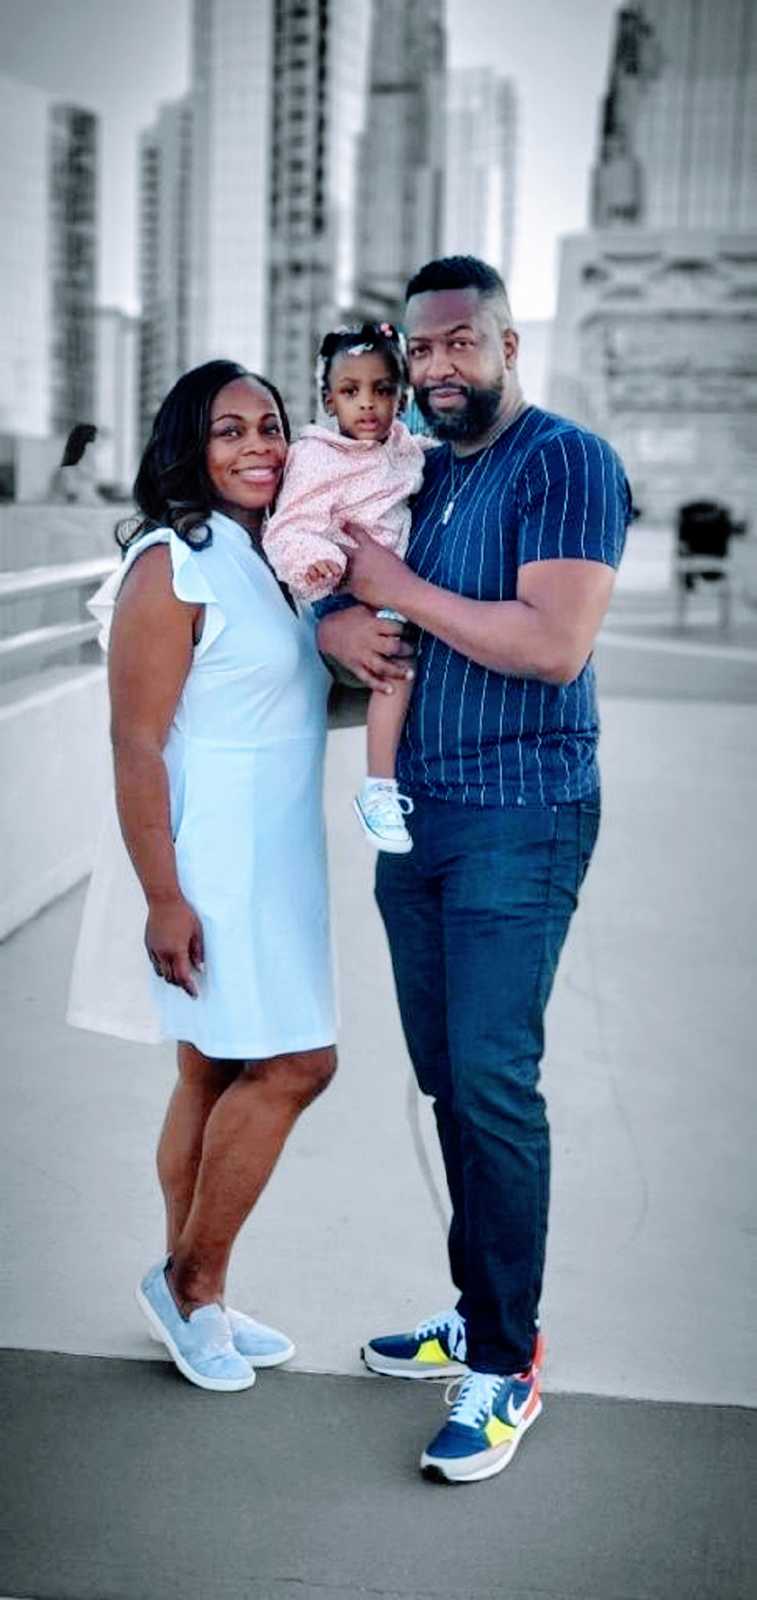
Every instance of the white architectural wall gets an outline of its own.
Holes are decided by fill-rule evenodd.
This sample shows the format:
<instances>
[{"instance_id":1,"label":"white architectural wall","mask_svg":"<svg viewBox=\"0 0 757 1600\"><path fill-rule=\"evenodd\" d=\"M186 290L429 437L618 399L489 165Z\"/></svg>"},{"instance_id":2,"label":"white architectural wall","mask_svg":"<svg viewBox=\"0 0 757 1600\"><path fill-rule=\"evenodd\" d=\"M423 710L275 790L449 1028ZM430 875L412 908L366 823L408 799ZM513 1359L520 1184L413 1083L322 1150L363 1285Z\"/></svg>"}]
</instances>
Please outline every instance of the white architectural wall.
<instances>
[{"instance_id":1,"label":"white architectural wall","mask_svg":"<svg viewBox=\"0 0 757 1600\"><path fill-rule=\"evenodd\" d=\"M329 205L332 218L334 249L334 307L351 307L355 300L355 252L356 208L367 199L358 193L358 140L364 126L367 108L368 64L371 12L368 0L333 0L332 6L329 99Z\"/></svg>"},{"instance_id":2,"label":"white architectural wall","mask_svg":"<svg viewBox=\"0 0 757 1600\"><path fill-rule=\"evenodd\" d=\"M129 491L136 472L137 458L136 422L137 418L137 344L139 320L116 308L97 308L97 327L96 399L94 420L98 428L97 450L97 481Z\"/></svg>"},{"instance_id":3,"label":"white architectural wall","mask_svg":"<svg viewBox=\"0 0 757 1600\"><path fill-rule=\"evenodd\" d=\"M91 869L109 769L105 668L97 666L0 708L0 834L4 844L0 857L0 939L7 935L80 880Z\"/></svg>"},{"instance_id":4,"label":"white architectural wall","mask_svg":"<svg viewBox=\"0 0 757 1600\"><path fill-rule=\"evenodd\" d=\"M738 516L752 521L757 497L757 435L754 424L757 401L757 234L719 234L712 230L657 231L629 227L570 236L561 241L558 307L552 335L548 401L551 408L603 433L620 450L639 505L649 520L667 520L681 503L698 498L721 500Z\"/></svg>"},{"instance_id":5,"label":"white architectural wall","mask_svg":"<svg viewBox=\"0 0 757 1600\"><path fill-rule=\"evenodd\" d=\"M49 432L51 406L49 229L47 172L49 99L43 91L7 77L0 76L0 217L2 224L0 243L0 272L3 284L0 299L0 431L43 436Z\"/></svg>"},{"instance_id":6,"label":"white architectural wall","mask_svg":"<svg viewBox=\"0 0 757 1600\"><path fill-rule=\"evenodd\" d=\"M7 503L0 505L0 572L108 556L119 557L114 530L120 518L128 515L131 508L128 504L110 504L99 506L79 506ZM60 454L60 440L57 444L58 459Z\"/></svg>"}]
</instances>

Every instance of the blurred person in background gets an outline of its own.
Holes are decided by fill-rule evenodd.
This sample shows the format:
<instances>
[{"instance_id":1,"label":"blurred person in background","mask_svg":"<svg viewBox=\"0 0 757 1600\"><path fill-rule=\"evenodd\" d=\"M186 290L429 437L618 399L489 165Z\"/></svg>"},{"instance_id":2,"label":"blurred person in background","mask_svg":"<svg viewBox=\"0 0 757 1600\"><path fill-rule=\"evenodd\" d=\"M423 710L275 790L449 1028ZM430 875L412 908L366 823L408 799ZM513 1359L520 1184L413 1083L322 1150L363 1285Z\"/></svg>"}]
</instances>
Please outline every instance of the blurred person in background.
<instances>
[{"instance_id":1,"label":"blurred person in background","mask_svg":"<svg viewBox=\"0 0 757 1600\"><path fill-rule=\"evenodd\" d=\"M74 426L68 436L60 464L53 475L50 486L50 499L56 503L79 504L100 504L101 498L96 483L96 464L93 446L97 438L97 428L92 423L81 423Z\"/></svg>"}]
</instances>

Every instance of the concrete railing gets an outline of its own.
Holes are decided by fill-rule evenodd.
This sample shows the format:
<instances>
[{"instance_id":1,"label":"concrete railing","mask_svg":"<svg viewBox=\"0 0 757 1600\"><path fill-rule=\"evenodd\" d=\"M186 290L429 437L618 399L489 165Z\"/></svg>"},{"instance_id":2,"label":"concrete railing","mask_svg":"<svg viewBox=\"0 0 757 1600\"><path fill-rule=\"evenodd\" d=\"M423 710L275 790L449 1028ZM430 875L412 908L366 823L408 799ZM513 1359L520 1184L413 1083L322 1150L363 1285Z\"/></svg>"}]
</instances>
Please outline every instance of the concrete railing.
<instances>
[{"instance_id":1,"label":"concrete railing","mask_svg":"<svg viewBox=\"0 0 757 1600\"><path fill-rule=\"evenodd\" d=\"M118 563L115 553L52 565L0 572L0 679L6 680L0 707L0 838L0 938L6 936L85 876L92 866L108 770L106 673L95 642L99 626L86 612L86 600Z\"/></svg>"},{"instance_id":2,"label":"concrete railing","mask_svg":"<svg viewBox=\"0 0 757 1600\"><path fill-rule=\"evenodd\" d=\"M103 666L74 669L54 682L55 674L38 674L38 687L0 706L0 835L4 844L0 856L0 940L77 883L91 870L98 834L109 767L106 674Z\"/></svg>"},{"instance_id":3,"label":"concrete railing","mask_svg":"<svg viewBox=\"0 0 757 1600\"><path fill-rule=\"evenodd\" d=\"M115 556L28 569L20 571L0 573L0 681L6 681L63 659L85 660L82 648L92 644L98 633L98 624L86 613L86 600L116 566ZM45 603L50 597L65 597L65 610L72 614L49 621L41 621ZM35 621L37 626L28 626L29 619Z\"/></svg>"}]
</instances>

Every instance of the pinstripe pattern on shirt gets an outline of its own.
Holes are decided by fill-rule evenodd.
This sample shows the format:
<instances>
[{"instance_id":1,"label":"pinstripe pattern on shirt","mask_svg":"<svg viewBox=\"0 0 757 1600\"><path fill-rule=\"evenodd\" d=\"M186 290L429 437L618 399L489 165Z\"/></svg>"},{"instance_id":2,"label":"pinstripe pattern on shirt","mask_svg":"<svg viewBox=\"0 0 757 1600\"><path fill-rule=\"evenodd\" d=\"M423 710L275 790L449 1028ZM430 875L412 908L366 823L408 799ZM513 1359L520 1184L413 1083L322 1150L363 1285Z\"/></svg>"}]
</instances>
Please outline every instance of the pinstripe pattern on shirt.
<instances>
[{"instance_id":1,"label":"pinstripe pattern on shirt","mask_svg":"<svg viewBox=\"0 0 757 1600\"><path fill-rule=\"evenodd\" d=\"M535 560L586 559L616 567L620 561L631 507L630 492L620 460L607 442L570 421L529 406L485 452L454 459L449 445L428 454L423 484L415 503L407 561L424 579L480 601L515 599L518 568ZM473 805L552 804L584 797L597 787L596 751L598 724L594 670L590 660L573 684L555 685L500 673L471 661L426 631L419 639L416 686L397 763L402 787ZM441 518L452 497L455 501L445 524Z\"/></svg>"}]
</instances>

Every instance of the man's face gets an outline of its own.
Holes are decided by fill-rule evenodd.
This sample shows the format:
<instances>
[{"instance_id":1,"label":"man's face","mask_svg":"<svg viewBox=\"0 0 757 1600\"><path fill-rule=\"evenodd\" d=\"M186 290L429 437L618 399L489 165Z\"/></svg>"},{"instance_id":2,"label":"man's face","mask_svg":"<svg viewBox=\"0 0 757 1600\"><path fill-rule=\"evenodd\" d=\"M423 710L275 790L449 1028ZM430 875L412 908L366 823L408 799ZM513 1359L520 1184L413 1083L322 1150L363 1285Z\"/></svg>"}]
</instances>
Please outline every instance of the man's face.
<instances>
[{"instance_id":1,"label":"man's face","mask_svg":"<svg viewBox=\"0 0 757 1600\"><path fill-rule=\"evenodd\" d=\"M502 330L493 306L473 287L425 292L414 296L408 301L406 317L410 379L419 409L440 439L473 439L487 432L502 409L513 380L519 340L512 329Z\"/></svg>"}]
</instances>

